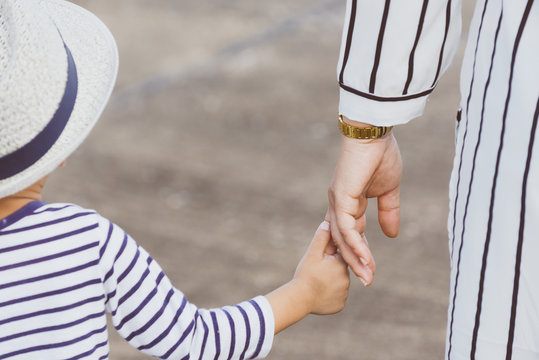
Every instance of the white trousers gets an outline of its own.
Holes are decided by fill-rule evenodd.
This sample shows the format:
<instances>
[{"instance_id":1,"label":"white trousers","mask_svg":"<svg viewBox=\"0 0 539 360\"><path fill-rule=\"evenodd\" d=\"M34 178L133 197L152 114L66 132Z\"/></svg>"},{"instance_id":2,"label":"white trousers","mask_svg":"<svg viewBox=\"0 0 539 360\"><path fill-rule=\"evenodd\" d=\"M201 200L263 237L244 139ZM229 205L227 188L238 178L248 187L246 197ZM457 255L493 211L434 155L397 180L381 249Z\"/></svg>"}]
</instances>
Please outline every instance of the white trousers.
<instances>
[{"instance_id":1,"label":"white trousers","mask_svg":"<svg viewBox=\"0 0 539 360\"><path fill-rule=\"evenodd\" d=\"M451 257L451 276L447 337L446 360L477 359L486 360L509 359L526 360L539 359L539 135L536 131L539 111L539 0L481 0L477 2L461 72L461 120L457 123L455 160L450 183L449 245Z\"/></svg>"}]
</instances>

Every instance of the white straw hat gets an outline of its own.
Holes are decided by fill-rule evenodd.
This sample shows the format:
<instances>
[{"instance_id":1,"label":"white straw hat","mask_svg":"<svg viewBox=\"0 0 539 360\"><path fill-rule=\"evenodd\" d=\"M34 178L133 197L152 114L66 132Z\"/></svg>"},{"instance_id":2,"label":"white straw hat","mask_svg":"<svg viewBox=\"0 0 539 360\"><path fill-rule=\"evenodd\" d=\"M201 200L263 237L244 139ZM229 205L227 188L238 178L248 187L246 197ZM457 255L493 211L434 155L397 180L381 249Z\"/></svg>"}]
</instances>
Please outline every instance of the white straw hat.
<instances>
[{"instance_id":1,"label":"white straw hat","mask_svg":"<svg viewBox=\"0 0 539 360\"><path fill-rule=\"evenodd\" d=\"M117 49L113 38L106 26L94 15L74 4L61 0L0 0L0 198L13 194L31 185L52 171L79 146L96 122L107 102L115 82L118 65Z\"/></svg>"}]
</instances>

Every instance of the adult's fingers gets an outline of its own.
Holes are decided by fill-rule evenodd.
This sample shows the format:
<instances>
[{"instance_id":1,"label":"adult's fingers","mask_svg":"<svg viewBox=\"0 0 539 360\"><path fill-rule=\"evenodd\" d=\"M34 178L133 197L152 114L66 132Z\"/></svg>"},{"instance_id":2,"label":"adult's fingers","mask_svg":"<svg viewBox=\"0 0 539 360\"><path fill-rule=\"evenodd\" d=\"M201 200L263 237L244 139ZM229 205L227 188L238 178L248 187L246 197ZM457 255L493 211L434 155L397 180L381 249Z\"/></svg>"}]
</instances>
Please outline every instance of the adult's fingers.
<instances>
[{"instance_id":1,"label":"adult's fingers","mask_svg":"<svg viewBox=\"0 0 539 360\"><path fill-rule=\"evenodd\" d=\"M364 213L360 218L356 219L356 223L355 228L357 232L361 234L365 232L366 228L366 216Z\"/></svg>"},{"instance_id":2,"label":"adult's fingers","mask_svg":"<svg viewBox=\"0 0 539 360\"><path fill-rule=\"evenodd\" d=\"M341 239L353 250L357 257L359 257L362 262L368 265L374 263L374 260L368 246L361 235L365 231L366 221L365 213L367 200L363 198L355 201L356 207L347 211L344 207L338 206L334 209L330 209L331 213L334 214L335 218L332 222L333 224L333 228L337 228L337 235L332 231L332 235L337 237L335 240ZM370 268L374 273L374 267Z\"/></svg>"},{"instance_id":3,"label":"adult's fingers","mask_svg":"<svg viewBox=\"0 0 539 360\"><path fill-rule=\"evenodd\" d=\"M356 275L362 277L369 285L372 281L372 276L375 270L374 259L368 246L361 235L365 228L366 223L365 218L365 213L368 203L367 199L363 196L355 198L343 192L340 192L330 189L329 194L329 212L332 225L332 236L343 256L345 260Z\"/></svg>"},{"instance_id":4,"label":"adult's fingers","mask_svg":"<svg viewBox=\"0 0 539 360\"><path fill-rule=\"evenodd\" d=\"M343 243L339 243L339 248L340 252L336 255L341 257L343 261L347 264L355 275L360 278L364 286L367 286L371 284L373 280L373 274L369 267L365 266L358 258L351 249L346 243L342 242Z\"/></svg>"},{"instance_id":5,"label":"adult's fingers","mask_svg":"<svg viewBox=\"0 0 539 360\"><path fill-rule=\"evenodd\" d=\"M400 222L400 209L399 190L399 186L393 190L385 194L378 197L378 217L380 225L384 233L389 237L395 237L398 235Z\"/></svg>"},{"instance_id":6,"label":"adult's fingers","mask_svg":"<svg viewBox=\"0 0 539 360\"><path fill-rule=\"evenodd\" d=\"M330 217L334 225L332 227L332 236L338 247L343 258L350 267L354 274L362 279L365 285L371 284L375 268L374 267L374 260L368 247L359 233L354 228L354 218L351 217L352 224L344 227L342 223L341 224L342 229L335 225L337 223L335 211L330 209ZM343 231L342 228L350 229L347 231ZM349 235L348 239L344 238Z\"/></svg>"}]
</instances>

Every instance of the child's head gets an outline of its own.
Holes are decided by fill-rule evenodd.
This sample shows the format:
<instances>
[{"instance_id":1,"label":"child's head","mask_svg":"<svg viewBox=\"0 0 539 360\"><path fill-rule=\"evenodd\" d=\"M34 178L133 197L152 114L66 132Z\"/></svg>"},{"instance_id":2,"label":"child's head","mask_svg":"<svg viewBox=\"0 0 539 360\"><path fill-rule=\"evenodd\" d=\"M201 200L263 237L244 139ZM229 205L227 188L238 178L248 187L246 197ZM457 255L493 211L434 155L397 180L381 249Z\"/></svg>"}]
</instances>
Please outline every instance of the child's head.
<instances>
[{"instance_id":1,"label":"child's head","mask_svg":"<svg viewBox=\"0 0 539 360\"><path fill-rule=\"evenodd\" d=\"M104 24L89 12L69 2L60 0L5 0L0 3L0 198L13 194L35 183L55 169L80 145L98 119L110 95L115 81L118 65L116 45L112 36Z\"/></svg>"}]
</instances>

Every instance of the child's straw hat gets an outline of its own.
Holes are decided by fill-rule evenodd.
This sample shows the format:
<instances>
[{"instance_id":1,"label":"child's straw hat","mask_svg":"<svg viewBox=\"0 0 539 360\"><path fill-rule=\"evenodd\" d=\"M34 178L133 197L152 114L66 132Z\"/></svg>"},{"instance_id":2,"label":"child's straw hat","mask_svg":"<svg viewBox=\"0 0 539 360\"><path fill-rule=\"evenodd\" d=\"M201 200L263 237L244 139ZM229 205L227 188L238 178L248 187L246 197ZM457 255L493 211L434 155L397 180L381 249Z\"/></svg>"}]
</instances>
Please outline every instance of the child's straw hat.
<instances>
[{"instance_id":1,"label":"child's straw hat","mask_svg":"<svg viewBox=\"0 0 539 360\"><path fill-rule=\"evenodd\" d=\"M116 79L118 64L117 49L113 38L106 26L91 13L71 3L61 0L0 0L0 198L13 194L29 186L52 171L80 145L98 119L109 97Z\"/></svg>"}]
</instances>

